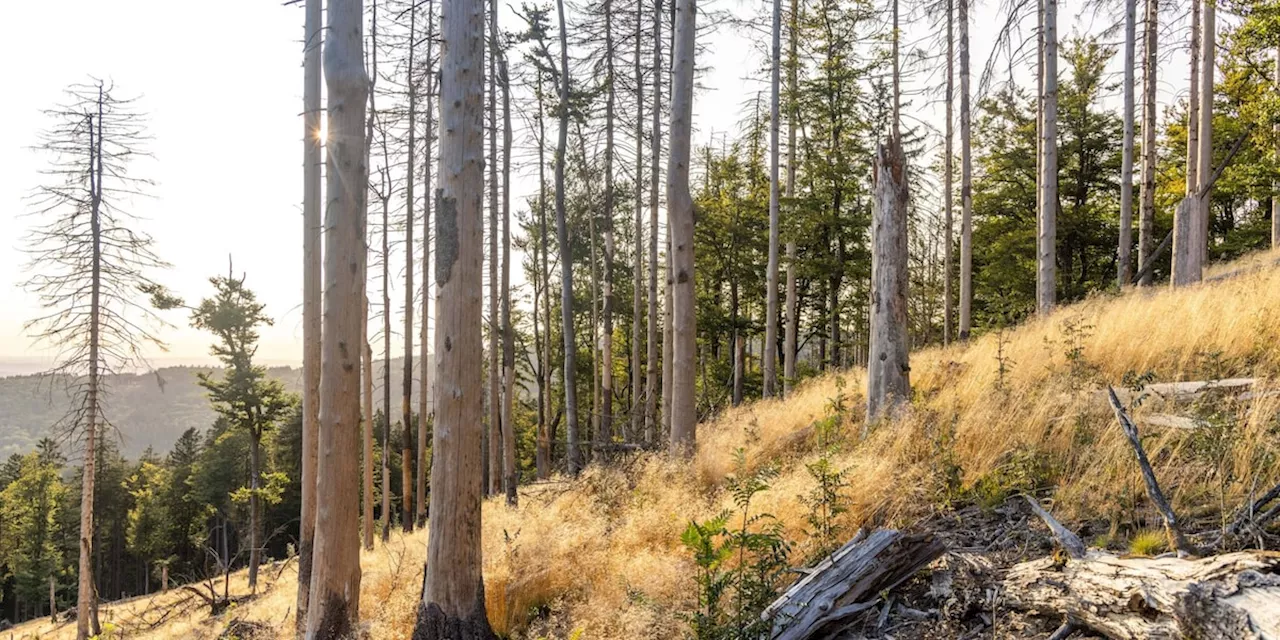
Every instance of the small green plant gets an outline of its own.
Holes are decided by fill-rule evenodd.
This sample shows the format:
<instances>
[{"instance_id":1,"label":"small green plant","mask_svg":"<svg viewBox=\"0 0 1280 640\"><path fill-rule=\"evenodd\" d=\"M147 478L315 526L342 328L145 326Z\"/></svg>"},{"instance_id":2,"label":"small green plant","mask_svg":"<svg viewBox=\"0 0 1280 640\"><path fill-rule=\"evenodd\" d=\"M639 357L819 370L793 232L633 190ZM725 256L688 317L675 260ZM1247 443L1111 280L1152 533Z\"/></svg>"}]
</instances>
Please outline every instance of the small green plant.
<instances>
[{"instance_id":1,"label":"small green plant","mask_svg":"<svg viewBox=\"0 0 1280 640\"><path fill-rule=\"evenodd\" d=\"M958 415L953 415L951 420L940 420L933 439L934 475L934 495L937 503L945 509L950 509L962 494L962 482L963 470L955 449L955 432Z\"/></svg>"},{"instance_id":2,"label":"small green plant","mask_svg":"<svg viewBox=\"0 0 1280 640\"><path fill-rule=\"evenodd\" d=\"M997 365L997 379L995 385L996 390L1003 393L1008 391L1007 378L1016 362L1007 354L1007 347L1010 341L1009 334L1006 328L1002 325L998 330L996 334L997 344L997 351L996 355Z\"/></svg>"},{"instance_id":3,"label":"small green plant","mask_svg":"<svg viewBox=\"0 0 1280 640\"><path fill-rule=\"evenodd\" d=\"M1168 546L1168 539L1164 531L1156 530L1145 530L1135 534L1130 541L1129 550L1130 555L1148 557L1157 555L1167 550Z\"/></svg>"},{"instance_id":4,"label":"small green plant","mask_svg":"<svg viewBox=\"0 0 1280 640\"><path fill-rule=\"evenodd\" d=\"M1133 394L1133 400L1130 405L1130 409L1136 408L1140 406L1145 397L1143 393L1147 385L1155 381L1157 377L1155 371L1149 370L1140 374L1133 370L1127 370L1122 377L1122 385Z\"/></svg>"},{"instance_id":5,"label":"small green plant","mask_svg":"<svg viewBox=\"0 0 1280 640\"><path fill-rule=\"evenodd\" d=\"M1050 349L1060 348L1067 364L1068 379L1073 390L1078 389L1094 381L1098 372L1097 366L1088 360L1085 354L1085 343L1092 335L1094 326L1079 317L1070 316L1063 319L1060 324L1062 338L1058 342L1045 337L1046 347Z\"/></svg>"},{"instance_id":6,"label":"small green plant","mask_svg":"<svg viewBox=\"0 0 1280 640\"><path fill-rule=\"evenodd\" d=\"M1005 456L1005 460L991 472L979 479L971 491L975 503L987 510L1000 506L1012 495L1019 493L1033 494L1053 484L1055 472L1045 453L1021 444Z\"/></svg>"},{"instance_id":7,"label":"small green plant","mask_svg":"<svg viewBox=\"0 0 1280 640\"><path fill-rule=\"evenodd\" d=\"M681 541L693 554L697 566L698 610L688 617L697 640L757 640L767 636L770 626L760 619L760 614L777 596L779 586L788 569L789 545L783 537L781 524L769 513L751 513L751 503L755 496L768 488L777 471L770 467L747 473L744 449L735 451L736 472L726 480L738 511L726 511L703 523L691 522L681 536ZM736 523L735 529L728 529L730 522Z\"/></svg>"}]
</instances>

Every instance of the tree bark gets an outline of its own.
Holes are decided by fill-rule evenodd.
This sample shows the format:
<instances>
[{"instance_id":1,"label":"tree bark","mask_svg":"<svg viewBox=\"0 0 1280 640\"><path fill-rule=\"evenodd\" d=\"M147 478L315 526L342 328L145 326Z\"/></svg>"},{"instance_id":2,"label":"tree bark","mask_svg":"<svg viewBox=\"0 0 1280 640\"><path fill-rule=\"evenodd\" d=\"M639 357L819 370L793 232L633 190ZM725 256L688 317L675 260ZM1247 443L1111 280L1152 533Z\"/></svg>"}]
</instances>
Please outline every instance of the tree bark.
<instances>
[{"instance_id":1,"label":"tree bark","mask_svg":"<svg viewBox=\"0 0 1280 640\"><path fill-rule=\"evenodd\" d=\"M958 0L959 41L961 169L961 229L958 338L963 341L968 339L971 331L972 281L972 138L971 133L970 78L969 15L970 0Z\"/></svg>"},{"instance_id":2,"label":"tree bark","mask_svg":"<svg viewBox=\"0 0 1280 640\"><path fill-rule=\"evenodd\" d=\"M299 561L295 625L298 632L303 632L307 616L315 523L317 444L318 435L321 340L321 281L322 275L321 236L321 186L322 142L320 127L321 103L321 60L323 8L321 0L306 0L304 34L304 80L303 263L303 412L301 466L301 503L298 557Z\"/></svg>"},{"instance_id":3,"label":"tree bark","mask_svg":"<svg viewBox=\"0 0 1280 640\"><path fill-rule=\"evenodd\" d=\"M797 44L800 6L798 0L791 0L789 25L788 94L788 147L786 196L789 201L795 197L796 168L796 134L798 115L797 88L797 73L798 65ZM786 320L783 360L783 396L789 395L795 382L799 318L796 287L796 241L789 238L786 245L787 259L786 288Z\"/></svg>"},{"instance_id":4,"label":"tree bark","mask_svg":"<svg viewBox=\"0 0 1280 640\"><path fill-rule=\"evenodd\" d=\"M429 439L432 364L429 360L429 334L430 302L435 293L430 281L432 197L431 199L434 132L435 128L433 105L435 74L433 55L435 32L434 0L428 0L427 9L426 92L427 96L425 113L426 121L424 140L424 184L427 191L424 198L423 233L423 255L421 272L422 292L422 307L419 343L420 378L419 383L419 424L417 438L416 475L417 514L416 523L419 528L425 525L427 514L427 487L428 471L427 446Z\"/></svg>"},{"instance_id":5,"label":"tree bark","mask_svg":"<svg viewBox=\"0 0 1280 640\"><path fill-rule=\"evenodd\" d=\"M1195 237L1196 258L1192 273L1197 282L1203 278L1203 270L1208 262L1209 223L1213 186L1209 183L1212 172L1214 79L1216 75L1216 2L1212 0L1202 0L1203 13L1202 24L1199 98L1200 102L1199 149L1197 156L1198 197L1195 203L1197 207L1196 216L1199 225Z\"/></svg>"},{"instance_id":6,"label":"tree bark","mask_svg":"<svg viewBox=\"0 0 1280 640\"><path fill-rule=\"evenodd\" d=\"M416 121L418 106L418 87L414 72L418 34L417 27L418 9L416 3L409 8L408 56L406 62L406 84L408 92L408 120L405 187L405 261L404 323L403 327L404 349L402 372L402 439L401 448L402 470L402 527L407 533L413 530L415 512L413 502L414 479L413 475L414 445L412 434L413 417L412 404L413 378L413 318L415 289L413 284L414 258L415 199L417 139Z\"/></svg>"},{"instance_id":7,"label":"tree bark","mask_svg":"<svg viewBox=\"0 0 1280 640\"><path fill-rule=\"evenodd\" d=\"M100 331L102 278L101 269L102 244L100 215L102 164L102 122L100 116L95 127L93 119L89 118L90 144L89 173L91 177L91 214L92 249L88 372L87 379L88 384L83 432L84 446L80 511L77 608L77 640L86 640L100 631L97 613L97 594L93 571L94 510L100 381ZM99 91L99 108L103 98Z\"/></svg>"},{"instance_id":8,"label":"tree bark","mask_svg":"<svg viewBox=\"0 0 1280 640\"><path fill-rule=\"evenodd\" d=\"M775 396L776 378L776 360L778 335L778 301L780 212L779 163L781 47L781 0L773 0L772 16L771 65L770 89L771 93L770 114L770 165L769 236L766 287L765 336L762 357L763 385L763 397Z\"/></svg>"},{"instance_id":9,"label":"tree bark","mask_svg":"<svg viewBox=\"0 0 1280 640\"><path fill-rule=\"evenodd\" d=\"M677 0L676 9L673 78L667 188L668 224L673 253L672 314L672 382L670 447L673 454L679 456L693 455L696 444L695 364L696 360L696 295L694 285L694 213L689 184L696 28L696 0Z\"/></svg>"},{"instance_id":10,"label":"tree bark","mask_svg":"<svg viewBox=\"0 0 1280 640\"><path fill-rule=\"evenodd\" d=\"M327 7L328 25L324 56L324 69L328 90L328 124L331 140L328 146L324 291L320 423L317 472L317 515L314 554L325 561L313 565L307 627L307 639L323 640L348 637L355 632L358 618L360 582L358 511L359 485L357 466L359 412L359 359L360 323L361 277L365 256L365 224L367 172L363 126L370 83L363 64L363 2L359 0L330 0Z\"/></svg>"},{"instance_id":11,"label":"tree bark","mask_svg":"<svg viewBox=\"0 0 1280 640\"><path fill-rule=\"evenodd\" d=\"M553 403L551 353L552 321L550 299L550 279L548 253L549 232L546 213L545 144L544 98L542 86L543 73L539 73L536 80L538 143L539 208L541 273L543 280L543 300L546 335L546 339L542 353L542 388L545 395L545 413L541 418L537 442L536 462L538 479L544 480L550 477L553 458L553 451L550 433L550 416Z\"/></svg>"},{"instance_id":12,"label":"tree bark","mask_svg":"<svg viewBox=\"0 0 1280 640\"><path fill-rule=\"evenodd\" d=\"M946 63L945 132L944 168L943 221L944 230L943 283L943 346L949 345L952 340L953 299L952 280L954 258L953 253L953 196L954 192L953 177L953 140L954 136L953 123L954 97L954 0L947 0L946 35L947 59Z\"/></svg>"},{"instance_id":13,"label":"tree bark","mask_svg":"<svg viewBox=\"0 0 1280 640\"><path fill-rule=\"evenodd\" d=\"M643 202L643 190L640 183L644 170L644 85L641 62L643 54L642 43L643 1L636 1L634 41L634 61L633 70L636 96L634 198L634 204L633 287L633 317L631 341L631 409L630 432L625 440L632 443L643 440L645 417L644 407L647 403L642 372L646 369L642 359L644 303L642 283L645 274L643 256L644 247Z\"/></svg>"},{"instance_id":14,"label":"tree bark","mask_svg":"<svg viewBox=\"0 0 1280 640\"><path fill-rule=\"evenodd\" d=\"M364 548L371 551L374 547L375 530L374 505L376 492L374 482L374 431L372 363L373 355L368 329L368 320L370 305L367 290L367 281L362 278L363 298L363 316L361 320L361 341L362 391L363 471L363 504L362 515Z\"/></svg>"},{"instance_id":15,"label":"tree bark","mask_svg":"<svg viewBox=\"0 0 1280 640\"><path fill-rule=\"evenodd\" d=\"M1190 95L1188 105L1186 170L1186 198L1175 211L1170 284L1175 287L1190 284L1199 281L1197 238L1199 226L1197 215L1199 207L1197 202L1202 182L1199 175L1200 165L1198 159L1200 148L1201 68L1202 57L1201 44L1201 5L1204 0L1193 0L1191 13L1190 70Z\"/></svg>"},{"instance_id":16,"label":"tree bark","mask_svg":"<svg viewBox=\"0 0 1280 640\"><path fill-rule=\"evenodd\" d=\"M874 187L875 199L871 232L872 254L872 280L868 367L867 426L893 412L896 407L910 401L908 324L908 222L909 195L906 161L900 141L892 136L887 142L879 146L874 167Z\"/></svg>"},{"instance_id":17,"label":"tree bark","mask_svg":"<svg viewBox=\"0 0 1280 640\"><path fill-rule=\"evenodd\" d=\"M1280 248L1280 181L1273 181L1272 187L1273 191L1272 202L1271 241L1272 249ZM1274 86L1280 87L1280 48L1277 48L1274 75ZM1280 158L1280 123L1276 123L1273 127L1275 133L1276 143L1275 153Z\"/></svg>"},{"instance_id":18,"label":"tree bark","mask_svg":"<svg viewBox=\"0 0 1280 640\"><path fill-rule=\"evenodd\" d=\"M613 167L614 154L615 88L613 21L613 0L604 0L605 25L606 113L605 174L603 224L604 259L603 280L603 334L600 348L602 352L600 426L597 441L602 444L611 444L613 440L613 327L614 297L613 288L615 251L614 228L614 213L615 201Z\"/></svg>"},{"instance_id":19,"label":"tree bark","mask_svg":"<svg viewBox=\"0 0 1280 640\"><path fill-rule=\"evenodd\" d=\"M1144 37L1143 120L1142 131L1143 139L1142 148L1143 154L1141 204L1139 227L1138 265L1146 265L1154 252L1155 178L1157 157L1156 130L1157 125L1156 98L1158 65L1157 56L1158 40L1159 0L1146 0L1145 31ZM1149 272L1137 281L1139 286L1150 286L1152 277Z\"/></svg>"},{"instance_id":20,"label":"tree bark","mask_svg":"<svg viewBox=\"0 0 1280 640\"><path fill-rule=\"evenodd\" d=\"M481 324L483 237L483 79L485 16L483 0L443 0L441 20L440 150L439 185L437 189L435 275L439 299L435 346L437 399L433 446L428 547L422 595L413 636L415 640L495 639L486 617L482 573L481 521L483 402L481 373L482 339L476 328Z\"/></svg>"},{"instance_id":21,"label":"tree bark","mask_svg":"<svg viewBox=\"0 0 1280 640\"><path fill-rule=\"evenodd\" d=\"M1132 271L1133 181L1135 101L1136 0L1125 0L1125 32L1123 74L1123 128L1120 207L1120 222L1118 243L1117 284L1120 289L1128 286Z\"/></svg>"},{"instance_id":22,"label":"tree bark","mask_svg":"<svg viewBox=\"0 0 1280 640\"><path fill-rule=\"evenodd\" d=\"M500 259L498 237L499 194L497 136L497 40L498 36L497 15L499 6L497 0L489 0L488 7L489 26L488 37L488 155L489 237L488 265L489 279L488 313L489 323L488 372L488 474L487 495L501 494L502 476L501 375L500 364L499 272L498 263Z\"/></svg>"},{"instance_id":23,"label":"tree bark","mask_svg":"<svg viewBox=\"0 0 1280 640\"><path fill-rule=\"evenodd\" d=\"M503 346L502 351L503 375L502 414L501 418L503 451L503 482L507 505L516 506L518 500L517 487L518 474L514 428L515 362L514 339L511 311L511 218L510 214L511 182L511 156L513 135L510 108L510 83L505 52L499 48L494 51L499 57L499 79L502 90L503 118L502 171L503 194L502 199L503 234L502 265L502 328Z\"/></svg>"},{"instance_id":24,"label":"tree bark","mask_svg":"<svg viewBox=\"0 0 1280 640\"><path fill-rule=\"evenodd\" d=\"M555 197L557 234L561 255L561 324L564 354L563 358L564 404L566 427L566 471L571 476L576 476L580 468L578 409L576 386L576 340L573 322L573 294L572 255L567 226L565 203L565 170L569 121L570 80L568 60L567 26L563 0L557 0L557 11L559 23L560 59L560 76L558 84L559 102L558 106L559 128L555 161Z\"/></svg>"},{"instance_id":25,"label":"tree bark","mask_svg":"<svg viewBox=\"0 0 1280 640\"><path fill-rule=\"evenodd\" d=\"M392 395L391 354L391 310L390 289L389 205L390 189L386 176L388 170L384 165L382 169L384 185L382 199L382 260L383 364L382 376L383 384L383 434L381 464L382 476L382 504L381 519L382 523L381 538L384 543L388 542L392 523L392 511L391 502L392 494L390 462L393 450L392 437L391 399Z\"/></svg>"},{"instance_id":26,"label":"tree bark","mask_svg":"<svg viewBox=\"0 0 1280 640\"><path fill-rule=\"evenodd\" d=\"M661 35L662 0L654 0L653 21L654 38L653 59L653 103L650 139L649 250L647 331L647 357L645 423L645 442L655 446L659 440L657 407L659 392L659 356L658 283L659 207L659 180L661 145L662 54ZM665 385L662 390L664 401L666 390ZM663 383L669 379L664 376Z\"/></svg>"},{"instance_id":27,"label":"tree bark","mask_svg":"<svg viewBox=\"0 0 1280 640\"><path fill-rule=\"evenodd\" d=\"M1057 102L1058 94L1057 67L1057 0L1044 0L1044 72L1042 92L1044 103L1044 123L1041 141L1043 158L1041 172L1039 224L1037 258L1037 313L1043 317L1051 313L1056 303L1056 215L1058 200Z\"/></svg>"},{"instance_id":28,"label":"tree bark","mask_svg":"<svg viewBox=\"0 0 1280 640\"><path fill-rule=\"evenodd\" d=\"M255 427L250 434L250 476L249 513L250 517L249 530L249 563L247 571L247 581L251 593L256 593L258 572L261 555L261 508L259 495L260 487L261 453L261 431Z\"/></svg>"}]
</instances>

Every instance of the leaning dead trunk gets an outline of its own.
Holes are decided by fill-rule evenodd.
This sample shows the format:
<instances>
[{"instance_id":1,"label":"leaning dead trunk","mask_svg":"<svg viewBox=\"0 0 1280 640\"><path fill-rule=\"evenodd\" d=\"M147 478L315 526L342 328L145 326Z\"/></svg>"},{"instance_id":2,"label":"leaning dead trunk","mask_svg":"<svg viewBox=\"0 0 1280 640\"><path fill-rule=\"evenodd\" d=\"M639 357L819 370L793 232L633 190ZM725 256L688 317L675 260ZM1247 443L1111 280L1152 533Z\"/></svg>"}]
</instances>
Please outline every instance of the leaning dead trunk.
<instances>
[{"instance_id":1,"label":"leaning dead trunk","mask_svg":"<svg viewBox=\"0 0 1280 640\"><path fill-rule=\"evenodd\" d=\"M872 244L870 330L868 348L867 426L889 413L897 406L910 400L907 323L908 279L908 212L909 200L906 161L900 142L896 137L892 137L878 147L874 169L874 207L871 233Z\"/></svg>"},{"instance_id":2,"label":"leaning dead trunk","mask_svg":"<svg viewBox=\"0 0 1280 640\"><path fill-rule=\"evenodd\" d=\"M325 561L313 564L306 637L324 640L354 635L358 618L361 571L359 560L359 480L355 453L359 448L358 426L360 421L359 371L360 317L363 266L365 261L365 225L367 172L363 126L369 86L363 59L363 2L359 0L330 0L327 7L328 27L325 43L324 68L328 91L329 152L326 170L328 203L325 209L324 331L322 338L321 398L317 474L317 515L314 554Z\"/></svg>"},{"instance_id":3,"label":"leaning dead trunk","mask_svg":"<svg viewBox=\"0 0 1280 640\"><path fill-rule=\"evenodd\" d=\"M696 328L696 297L694 285L694 214L689 185L689 168L691 147L696 16L696 0L676 0L675 34L667 192L668 225L672 251L672 377L670 445L673 455L692 455L695 447L697 419L695 397Z\"/></svg>"},{"instance_id":4,"label":"leaning dead trunk","mask_svg":"<svg viewBox=\"0 0 1280 640\"><path fill-rule=\"evenodd\" d=\"M1123 74L1123 128L1120 207L1120 222L1118 243L1117 282L1119 287L1126 287L1131 279L1132 265L1133 187L1134 137L1135 101L1134 95L1135 79L1136 19L1136 0L1125 0L1125 32Z\"/></svg>"},{"instance_id":5,"label":"leaning dead trunk","mask_svg":"<svg viewBox=\"0 0 1280 640\"><path fill-rule=\"evenodd\" d=\"M321 103L321 25L323 18L322 0L306 0L305 7L304 47L304 145L303 246L304 250L303 293L303 411L301 469L301 501L298 554L299 561L295 624L299 632L303 632L307 616L315 522L316 498L316 477L321 351L321 280L322 276L321 235L321 183L322 143L320 127Z\"/></svg>"},{"instance_id":6,"label":"leaning dead trunk","mask_svg":"<svg viewBox=\"0 0 1280 640\"><path fill-rule=\"evenodd\" d=\"M413 636L415 640L495 639L486 617L482 577L481 518L483 406L481 322L483 235L483 177L482 74L485 14L482 0L443 0L441 20L440 150L439 185L436 191L436 250L435 279L439 300L435 340L436 382L436 423L432 436L434 460L432 464L428 547L422 595Z\"/></svg>"}]
</instances>

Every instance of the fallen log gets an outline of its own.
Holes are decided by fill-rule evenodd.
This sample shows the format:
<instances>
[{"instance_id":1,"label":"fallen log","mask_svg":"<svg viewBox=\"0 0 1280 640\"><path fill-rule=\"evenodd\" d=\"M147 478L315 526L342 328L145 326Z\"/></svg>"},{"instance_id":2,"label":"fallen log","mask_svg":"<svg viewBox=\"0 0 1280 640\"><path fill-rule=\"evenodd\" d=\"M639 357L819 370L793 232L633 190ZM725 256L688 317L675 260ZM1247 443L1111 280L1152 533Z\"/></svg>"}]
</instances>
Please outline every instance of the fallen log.
<instances>
[{"instance_id":1,"label":"fallen log","mask_svg":"<svg viewBox=\"0 0 1280 640\"><path fill-rule=\"evenodd\" d=\"M945 552L944 542L930 534L904 534L895 530L877 530L868 535L860 534L815 566L763 612L760 619L773 622L771 640L803 640L827 637L840 629L859 614L873 607L881 595L897 586Z\"/></svg>"},{"instance_id":2,"label":"fallen log","mask_svg":"<svg viewBox=\"0 0 1280 640\"><path fill-rule=\"evenodd\" d=\"M1065 615L1069 621L1118 640L1158 638L1201 638L1207 640L1280 639L1280 561L1280 554L1272 552L1240 552L1199 559L1122 557L1091 550L1083 560L1044 558L1016 565L1007 573L1004 584L1008 604L1018 609L1042 615Z\"/></svg>"},{"instance_id":3,"label":"fallen log","mask_svg":"<svg viewBox=\"0 0 1280 640\"><path fill-rule=\"evenodd\" d=\"M1117 395L1127 402L1137 397L1157 396L1165 399L1188 400L1208 392L1219 391L1241 391L1251 388L1258 381L1254 378L1228 378L1230 379L1175 382L1153 383L1143 386L1140 391L1133 391L1125 389L1117 390ZM1107 388L1096 391L1098 398L1106 398L1108 394Z\"/></svg>"}]
</instances>

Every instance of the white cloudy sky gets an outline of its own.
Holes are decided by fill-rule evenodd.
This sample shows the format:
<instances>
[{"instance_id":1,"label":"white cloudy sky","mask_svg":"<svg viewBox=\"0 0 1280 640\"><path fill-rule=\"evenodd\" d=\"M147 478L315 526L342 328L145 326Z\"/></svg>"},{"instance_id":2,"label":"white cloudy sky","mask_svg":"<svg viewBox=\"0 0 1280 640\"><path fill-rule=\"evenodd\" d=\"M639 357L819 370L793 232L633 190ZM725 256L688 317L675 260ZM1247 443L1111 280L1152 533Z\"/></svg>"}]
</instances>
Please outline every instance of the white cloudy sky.
<instances>
[{"instance_id":1,"label":"white cloudy sky","mask_svg":"<svg viewBox=\"0 0 1280 640\"><path fill-rule=\"evenodd\" d=\"M145 228L156 240L156 251L174 267L154 277L190 299L207 293L207 276L226 271L229 254L277 321L263 333L260 357L269 362L290 363L300 360L300 326L301 58L302 10L274 0L222 0L213 6L182 0L61 0L57 2L17 2L6 8L7 34L0 41L0 59L6 60L6 91L0 107L0 241L0 363L46 364L50 355L25 336L22 322L38 313L35 300L17 285L25 279L22 236L31 223L24 198L39 181L44 158L30 148L48 121L40 111L59 103L63 88L91 75L112 80L123 94L141 96L139 106L149 114L148 129L155 160L136 164L136 173L156 181L151 198L134 203L132 210L146 219ZM695 122L701 141L733 129L745 101L767 87L752 76L761 66L759 36L724 26L707 40L710 50L698 62L711 68L696 99ZM187 327L184 316L174 316L175 327L163 332L171 351L154 359L159 364L206 362L209 337ZM995 37L996 3L989 0L975 10L973 63L978 73ZM1062 31L1096 29L1111 18L1078 14L1076 3L1064 3ZM908 115L933 124L939 121L938 96L916 95L907 109ZM759 0L704 0L703 4L742 15L757 14L766 6ZM1171 96L1180 86L1181 56L1172 59L1163 92ZM909 42L924 39L929 18L907 28ZM537 181L517 181L513 202L517 207ZM917 87L941 84L939 74L918 80ZM505 29L517 29L515 18L504 14ZM1169 34L1182 41L1184 32Z\"/></svg>"}]
</instances>

